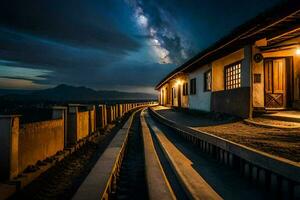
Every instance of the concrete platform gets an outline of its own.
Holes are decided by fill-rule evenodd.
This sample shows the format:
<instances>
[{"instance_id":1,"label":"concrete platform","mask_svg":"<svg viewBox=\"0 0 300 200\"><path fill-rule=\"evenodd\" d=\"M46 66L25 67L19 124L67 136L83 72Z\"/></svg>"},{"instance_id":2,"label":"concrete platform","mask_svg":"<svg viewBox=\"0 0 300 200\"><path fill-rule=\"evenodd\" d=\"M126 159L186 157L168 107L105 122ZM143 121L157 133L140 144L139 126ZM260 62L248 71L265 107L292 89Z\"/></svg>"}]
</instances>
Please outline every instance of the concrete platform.
<instances>
[{"instance_id":1,"label":"concrete platform","mask_svg":"<svg viewBox=\"0 0 300 200\"><path fill-rule=\"evenodd\" d=\"M73 197L74 200L85 200L108 199L109 194L115 181L116 175L120 166L124 152L128 136L129 129L131 125L133 118L134 112L121 129L117 133L109 145L98 160L93 168Z\"/></svg>"},{"instance_id":2,"label":"concrete platform","mask_svg":"<svg viewBox=\"0 0 300 200\"><path fill-rule=\"evenodd\" d=\"M159 144L162 149L164 154L169 161L171 166L181 183L184 188L191 199L222 199L214 190L199 174L193 167L193 163L181 152L177 149L175 145L171 143L167 137L157 128L151 118L146 118L149 125L154 132L158 140Z\"/></svg>"},{"instance_id":3,"label":"concrete platform","mask_svg":"<svg viewBox=\"0 0 300 200\"><path fill-rule=\"evenodd\" d=\"M300 123L298 122L284 121L280 120L276 120L271 118L255 117L256 118L248 119L244 119L244 122L247 124L252 125L259 126L267 128L271 128L288 129L300 129Z\"/></svg>"},{"instance_id":4,"label":"concrete platform","mask_svg":"<svg viewBox=\"0 0 300 200\"><path fill-rule=\"evenodd\" d=\"M291 122L296 122L300 123L300 111L292 110L290 111L279 111L274 113L264 114L263 113L262 117L276 120L279 120Z\"/></svg>"},{"instance_id":5,"label":"concrete platform","mask_svg":"<svg viewBox=\"0 0 300 200\"><path fill-rule=\"evenodd\" d=\"M152 200L162 199L167 200L176 199L176 198L163 170L157 154L155 150L153 142L150 131L146 123L145 118L145 109L141 114L141 125L143 138L144 148L145 159L146 175L147 184L149 196L149 199Z\"/></svg>"}]
</instances>

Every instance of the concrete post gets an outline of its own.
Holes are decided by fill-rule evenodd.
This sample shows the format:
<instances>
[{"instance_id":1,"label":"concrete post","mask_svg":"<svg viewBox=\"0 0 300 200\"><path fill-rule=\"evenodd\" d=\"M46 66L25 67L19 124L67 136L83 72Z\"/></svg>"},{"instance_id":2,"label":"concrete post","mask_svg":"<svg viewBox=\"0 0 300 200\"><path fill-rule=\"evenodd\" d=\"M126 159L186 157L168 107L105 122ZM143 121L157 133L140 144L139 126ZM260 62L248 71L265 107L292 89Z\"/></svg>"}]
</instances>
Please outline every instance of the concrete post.
<instances>
[{"instance_id":1,"label":"concrete post","mask_svg":"<svg viewBox=\"0 0 300 200\"><path fill-rule=\"evenodd\" d=\"M118 119L120 117L119 112L119 104L116 104L115 107L115 118Z\"/></svg>"},{"instance_id":2,"label":"concrete post","mask_svg":"<svg viewBox=\"0 0 300 200\"><path fill-rule=\"evenodd\" d=\"M18 153L19 139L19 117L21 116L13 115L5 115L0 116L0 131L1 129L0 136L0 180L6 180L11 179L17 176L19 172L18 171L18 159L19 151Z\"/></svg>"},{"instance_id":3,"label":"concrete post","mask_svg":"<svg viewBox=\"0 0 300 200\"><path fill-rule=\"evenodd\" d=\"M231 153L229 153L229 166L233 168L234 166L235 168L235 158L233 154Z\"/></svg>"},{"instance_id":4,"label":"concrete post","mask_svg":"<svg viewBox=\"0 0 300 200\"><path fill-rule=\"evenodd\" d=\"M266 171L265 170L260 168L258 171L258 182L260 186L265 186L266 182Z\"/></svg>"},{"instance_id":5,"label":"concrete post","mask_svg":"<svg viewBox=\"0 0 300 200\"><path fill-rule=\"evenodd\" d=\"M276 192L276 191L280 190L280 183L279 178L276 174L272 173L271 172L270 179L270 189L272 192Z\"/></svg>"},{"instance_id":6,"label":"concrete post","mask_svg":"<svg viewBox=\"0 0 300 200\"><path fill-rule=\"evenodd\" d=\"M99 112L98 123L100 123L100 127L102 128L106 128L105 127L107 124L107 116L106 105L99 105Z\"/></svg>"},{"instance_id":7,"label":"concrete post","mask_svg":"<svg viewBox=\"0 0 300 200\"><path fill-rule=\"evenodd\" d=\"M95 106L93 105L89 106L88 105L89 117L89 134L93 133L94 131L95 133L95 123L96 125L95 120L96 120L95 113Z\"/></svg>"},{"instance_id":8,"label":"concrete post","mask_svg":"<svg viewBox=\"0 0 300 200\"><path fill-rule=\"evenodd\" d=\"M258 169L255 165L254 167L253 165L251 173L252 182L256 182L258 178Z\"/></svg>"},{"instance_id":9,"label":"concrete post","mask_svg":"<svg viewBox=\"0 0 300 200\"><path fill-rule=\"evenodd\" d=\"M224 157L223 155L224 159L224 164L227 165L229 164L229 158L228 160L229 155L228 157L228 152L226 151L224 151Z\"/></svg>"},{"instance_id":10,"label":"concrete post","mask_svg":"<svg viewBox=\"0 0 300 200\"><path fill-rule=\"evenodd\" d=\"M63 119L64 121L64 147L67 147L67 107L58 106L54 106L53 108L52 106L52 119Z\"/></svg>"},{"instance_id":11,"label":"concrete post","mask_svg":"<svg viewBox=\"0 0 300 200\"><path fill-rule=\"evenodd\" d=\"M250 178L251 176L251 168L249 163L245 162L244 165L244 175L246 178Z\"/></svg>"},{"instance_id":12,"label":"concrete post","mask_svg":"<svg viewBox=\"0 0 300 200\"><path fill-rule=\"evenodd\" d=\"M122 109L122 105L120 104L118 104L118 114L120 118L123 116Z\"/></svg>"},{"instance_id":13,"label":"concrete post","mask_svg":"<svg viewBox=\"0 0 300 200\"><path fill-rule=\"evenodd\" d=\"M75 144L77 141L77 136L78 132L77 127L78 109L78 107L79 105L72 104L68 106L68 116L67 123L68 121L67 130L67 145L69 146Z\"/></svg>"},{"instance_id":14,"label":"concrete post","mask_svg":"<svg viewBox=\"0 0 300 200\"><path fill-rule=\"evenodd\" d=\"M108 106L107 109L107 119L108 123L112 123L113 121L113 107L112 106Z\"/></svg>"},{"instance_id":15,"label":"concrete post","mask_svg":"<svg viewBox=\"0 0 300 200\"><path fill-rule=\"evenodd\" d=\"M128 104L124 104L125 111L124 109L125 113L128 111Z\"/></svg>"},{"instance_id":16,"label":"concrete post","mask_svg":"<svg viewBox=\"0 0 300 200\"><path fill-rule=\"evenodd\" d=\"M115 112L116 114L115 110L116 111L115 109L115 105L112 105L112 123L116 118Z\"/></svg>"}]
</instances>

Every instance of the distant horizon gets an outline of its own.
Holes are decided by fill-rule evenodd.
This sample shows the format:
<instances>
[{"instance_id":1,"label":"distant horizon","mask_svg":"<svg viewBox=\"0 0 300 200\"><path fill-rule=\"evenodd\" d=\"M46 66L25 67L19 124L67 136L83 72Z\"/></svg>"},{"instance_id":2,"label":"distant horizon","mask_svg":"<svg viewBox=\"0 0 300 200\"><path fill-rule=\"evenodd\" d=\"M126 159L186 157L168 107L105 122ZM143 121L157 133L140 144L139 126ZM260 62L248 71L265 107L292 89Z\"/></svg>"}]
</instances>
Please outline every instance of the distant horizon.
<instances>
[{"instance_id":1,"label":"distant horizon","mask_svg":"<svg viewBox=\"0 0 300 200\"><path fill-rule=\"evenodd\" d=\"M157 93L155 90L154 93L139 91L141 92L133 91L124 90L110 89L96 89L81 85L73 85L61 83L61 84L56 85L52 85L48 87L44 88L28 88L30 89L25 88L21 89L17 88L0 88L0 90L20 91L37 91L49 89L55 88L59 86L64 85L79 88L79 87L83 87L94 90L95 91L107 91L116 92L133 93L138 93L151 94L156 95Z\"/></svg>"}]
</instances>

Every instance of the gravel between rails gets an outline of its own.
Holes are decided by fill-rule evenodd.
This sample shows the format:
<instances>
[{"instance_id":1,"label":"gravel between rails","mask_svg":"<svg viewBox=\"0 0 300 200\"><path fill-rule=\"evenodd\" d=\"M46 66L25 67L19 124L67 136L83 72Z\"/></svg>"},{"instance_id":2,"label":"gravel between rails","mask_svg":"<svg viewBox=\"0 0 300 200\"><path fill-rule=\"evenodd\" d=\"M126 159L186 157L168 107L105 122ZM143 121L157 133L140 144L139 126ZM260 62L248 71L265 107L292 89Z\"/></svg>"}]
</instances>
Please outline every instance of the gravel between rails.
<instances>
[{"instance_id":1,"label":"gravel between rails","mask_svg":"<svg viewBox=\"0 0 300 200\"><path fill-rule=\"evenodd\" d=\"M140 199L147 200L148 196L145 174L145 162L143 145L142 134L140 128L140 116L141 110L135 114L132 125L130 129L128 137L128 141L125 153L117 181L117 188L116 192L115 199L142 200Z\"/></svg>"}]
</instances>

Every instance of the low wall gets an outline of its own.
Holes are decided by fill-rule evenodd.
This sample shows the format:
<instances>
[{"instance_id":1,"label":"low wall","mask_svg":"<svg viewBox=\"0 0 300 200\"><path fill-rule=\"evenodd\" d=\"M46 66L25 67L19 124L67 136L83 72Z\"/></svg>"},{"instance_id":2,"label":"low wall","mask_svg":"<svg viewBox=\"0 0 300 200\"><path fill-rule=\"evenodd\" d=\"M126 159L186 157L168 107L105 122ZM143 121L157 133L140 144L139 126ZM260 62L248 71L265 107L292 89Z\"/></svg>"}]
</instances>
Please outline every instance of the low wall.
<instances>
[{"instance_id":1,"label":"low wall","mask_svg":"<svg viewBox=\"0 0 300 200\"><path fill-rule=\"evenodd\" d=\"M91 133L95 132L96 128L96 115L95 108L93 108L93 109L89 111L89 133Z\"/></svg>"},{"instance_id":2,"label":"low wall","mask_svg":"<svg viewBox=\"0 0 300 200\"><path fill-rule=\"evenodd\" d=\"M212 92L211 97L211 111L214 112L224 113L233 115L244 118L248 118L249 117L250 109L250 88L248 87L241 87L243 88L238 88L236 89Z\"/></svg>"},{"instance_id":3,"label":"low wall","mask_svg":"<svg viewBox=\"0 0 300 200\"><path fill-rule=\"evenodd\" d=\"M64 119L57 119L53 120L31 123L22 125L20 129L19 142L18 171L21 172L29 165L34 165L39 160L43 160L48 157L54 155L59 151L64 149Z\"/></svg>"},{"instance_id":4,"label":"low wall","mask_svg":"<svg viewBox=\"0 0 300 200\"><path fill-rule=\"evenodd\" d=\"M108 106L106 110L107 111L106 115L107 113L107 123L112 123L114 120L114 115L113 106Z\"/></svg>"},{"instance_id":5,"label":"low wall","mask_svg":"<svg viewBox=\"0 0 300 200\"><path fill-rule=\"evenodd\" d=\"M243 176L259 186L264 187L271 193L277 194L278 199L300 199L300 167L299 163L265 153L257 150L219 137L202 131L201 132L185 126L176 123L162 116L150 108L149 110L151 115L157 120L172 129L176 133L200 148L204 152L216 159L221 164L226 165L235 169Z\"/></svg>"},{"instance_id":6,"label":"low wall","mask_svg":"<svg viewBox=\"0 0 300 200\"><path fill-rule=\"evenodd\" d=\"M89 132L89 111L84 111L86 112L78 112L77 123L77 138L76 136L77 141L87 136L88 136Z\"/></svg>"},{"instance_id":7,"label":"low wall","mask_svg":"<svg viewBox=\"0 0 300 200\"><path fill-rule=\"evenodd\" d=\"M107 116L106 111L107 113L106 109L106 105L99 105L99 106L96 110L96 127L99 128L105 128L107 124Z\"/></svg>"},{"instance_id":8,"label":"low wall","mask_svg":"<svg viewBox=\"0 0 300 200\"><path fill-rule=\"evenodd\" d=\"M37 161L46 159L48 157L55 155L58 151L62 150L66 147L76 144L78 140L84 138L96 130L96 124L95 107L93 106L75 104L71 104L67 107L63 107L57 106L53 107L52 120L24 124L20 126L20 115L0 115L0 181L4 181L11 180L16 177L26 169L30 165L35 165ZM104 128L107 124L107 111L109 110L112 118L114 114L112 107L109 107L112 109L106 109L106 105L102 105L101 109L99 112L99 119L101 119L101 126ZM154 104L156 102L147 102L149 103L130 104L122 105L122 115L127 111L128 113L130 107L132 108L137 106ZM119 113L121 113L121 109L117 109Z\"/></svg>"}]
</instances>

